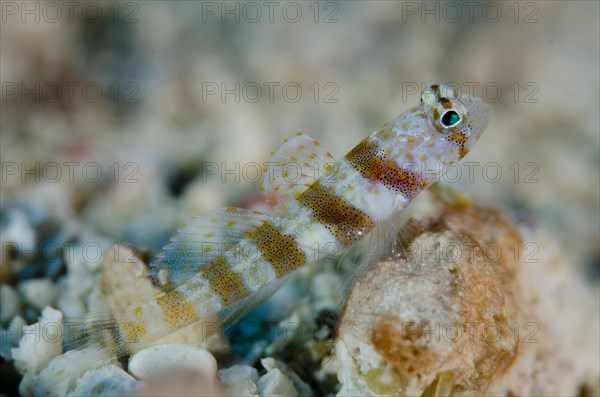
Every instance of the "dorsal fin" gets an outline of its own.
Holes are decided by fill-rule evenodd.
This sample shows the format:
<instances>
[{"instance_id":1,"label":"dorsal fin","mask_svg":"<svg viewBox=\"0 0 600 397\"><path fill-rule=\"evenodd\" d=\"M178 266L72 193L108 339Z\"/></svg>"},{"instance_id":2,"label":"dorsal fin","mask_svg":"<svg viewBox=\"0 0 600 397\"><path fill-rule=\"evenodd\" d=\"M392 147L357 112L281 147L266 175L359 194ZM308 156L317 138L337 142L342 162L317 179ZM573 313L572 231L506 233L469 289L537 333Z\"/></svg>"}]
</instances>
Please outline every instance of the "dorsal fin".
<instances>
[{"instance_id":1,"label":"dorsal fin","mask_svg":"<svg viewBox=\"0 0 600 397\"><path fill-rule=\"evenodd\" d=\"M151 264L149 274L156 279L163 285L169 284L174 288L180 285L190 277L198 273L199 269L217 261L220 257L224 257L226 251L232 250L240 240L251 237L255 230L265 222L269 217L261 213L245 209L230 207L213 210L196 216L181 228L177 232L163 248Z\"/></svg>"},{"instance_id":2,"label":"dorsal fin","mask_svg":"<svg viewBox=\"0 0 600 397\"><path fill-rule=\"evenodd\" d=\"M319 141L299 132L293 138L286 140L277 152L272 153L272 158L265 169L265 179L262 189L270 204L278 208L289 199L298 195L311 185L324 174L331 171L335 161L332 155L324 149Z\"/></svg>"}]
</instances>

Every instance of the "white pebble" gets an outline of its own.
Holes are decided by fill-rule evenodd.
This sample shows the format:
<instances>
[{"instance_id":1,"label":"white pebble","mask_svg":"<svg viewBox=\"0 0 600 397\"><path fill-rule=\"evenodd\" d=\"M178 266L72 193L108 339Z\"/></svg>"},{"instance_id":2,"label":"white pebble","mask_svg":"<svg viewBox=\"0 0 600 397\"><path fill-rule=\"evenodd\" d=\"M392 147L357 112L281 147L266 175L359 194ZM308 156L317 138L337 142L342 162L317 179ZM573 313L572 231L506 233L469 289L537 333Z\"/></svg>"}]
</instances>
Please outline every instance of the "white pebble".
<instances>
[{"instance_id":1,"label":"white pebble","mask_svg":"<svg viewBox=\"0 0 600 397\"><path fill-rule=\"evenodd\" d=\"M19 395L23 397L32 397L35 395L33 389L34 389L33 385L35 380L38 377L32 373L25 373L19 384Z\"/></svg>"},{"instance_id":2,"label":"white pebble","mask_svg":"<svg viewBox=\"0 0 600 397\"><path fill-rule=\"evenodd\" d=\"M23 328L27 325L24 319L20 315L16 315L9 321L6 328L2 328L1 333L0 354L3 358L8 360L12 360L12 354L11 352L12 348L18 347L21 338L23 333Z\"/></svg>"},{"instance_id":3,"label":"white pebble","mask_svg":"<svg viewBox=\"0 0 600 397\"><path fill-rule=\"evenodd\" d=\"M310 289L311 297L316 313L326 309L330 310L334 310L338 307L342 300L340 293L341 293L343 286L342 280L339 275L332 272L325 272L317 275L312 280Z\"/></svg>"},{"instance_id":4,"label":"white pebble","mask_svg":"<svg viewBox=\"0 0 600 397\"><path fill-rule=\"evenodd\" d=\"M35 232L30 223L26 215L21 211L12 209L6 215L7 220L6 226L1 232L3 244L8 242L16 244L17 249L21 252L32 252L35 248L36 237Z\"/></svg>"},{"instance_id":5,"label":"white pebble","mask_svg":"<svg viewBox=\"0 0 600 397\"><path fill-rule=\"evenodd\" d=\"M76 318L77 317L83 317L86 312L86 309L84 304L80 299L79 295L72 290L59 289L59 295L56 301L56 306L64 313L66 317Z\"/></svg>"},{"instance_id":6,"label":"white pebble","mask_svg":"<svg viewBox=\"0 0 600 397\"><path fill-rule=\"evenodd\" d=\"M74 391L69 395L78 396L113 396L132 395L138 384L138 382L125 371L116 365L109 365L88 371L78 380Z\"/></svg>"},{"instance_id":7,"label":"white pebble","mask_svg":"<svg viewBox=\"0 0 600 397\"><path fill-rule=\"evenodd\" d=\"M271 357L268 357L261 359L261 365L269 372L276 370L280 372L288 379L292 382L295 391L297 395L304 397L312 396L312 392L310 387L286 364Z\"/></svg>"},{"instance_id":8,"label":"white pebble","mask_svg":"<svg viewBox=\"0 0 600 397\"><path fill-rule=\"evenodd\" d=\"M23 334L18 347L11 350L12 356L15 362L15 367L19 373L23 374L28 373L37 373L54 357L62 353L62 320L63 316L61 312L50 307L46 307L41 314L40 322L25 327Z\"/></svg>"},{"instance_id":9,"label":"white pebble","mask_svg":"<svg viewBox=\"0 0 600 397\"><path fill-rule=\"evenodd\" d=\"M11 286L7 284L0 284L0 302L2 302L0 309L0 321L3 322L7 321L17 314L20 308L19 296L16 290Z\"/></svg>"},{"instance_id":10,"label":"white pebble","mask_svg":"<svg viewBox=\"0 0 600 397\"><path fill-rule=\"evenodd\" d=\"M230 395L241 396L253 396L258 393L258 389L256 383L258 380L258 372L255 368L245 365L234 365L234 366L219 371L219 376L222 382L227 386Z\"/></svg>"},{"instance_id":11,"label":"white pebble","mask_svg":"<svg viewBox=\"0 0 600 397\"><path fill-rule=\"evenodd\" d=\"M109 355L107 351L94 346L88 346L81 349L72 350L66 353L53 358L43 370L29 381L30 392L29 394L37 396L60 396L67 395L72 392L74 388L78 386L82 378L89 372L107 365L116 364L113 357Z\"/></svg>"},{"instance_id":12,"label":"white pebble","mask_svg":"<svg viewBox=\"0 0 600 397\"><path fill-rule=\"evenodd\" d=\"M217 364L215 358L207 351L199 347L187 345L173 344L153 346L142 350L133 355L129 363L129 372L137 378L143 380L152 380L157 376L170 372L189 371L193 371L201 373L208 378L216 378L217 370Z\"/></svg>"},{"instance_id":13,"label":"white pebble","mask_svg":"<svg viewBox=\"0 0 600 397\"><path fill-rule=\"evenodd\" d=\"M298 396L298 393L294 386L293 381L285 375L279 369L275 368L270 370L258 380L257 386L258 386L259 395L264 396L280 396L293 397Z\"/></svg>"},{"instance_id":14,"label":"white pebble","mask_svg":"<svg viewBox=\"0 0 600 397\"><path fill-rule=\"evenodd\" d=\"M20 284L18 288L24 298L25 302L29 304L36 309L41 310L45 307L52 304L56 295L56 291L52 281L48 279L30 279Z\"/></svg>"}]
</instances>

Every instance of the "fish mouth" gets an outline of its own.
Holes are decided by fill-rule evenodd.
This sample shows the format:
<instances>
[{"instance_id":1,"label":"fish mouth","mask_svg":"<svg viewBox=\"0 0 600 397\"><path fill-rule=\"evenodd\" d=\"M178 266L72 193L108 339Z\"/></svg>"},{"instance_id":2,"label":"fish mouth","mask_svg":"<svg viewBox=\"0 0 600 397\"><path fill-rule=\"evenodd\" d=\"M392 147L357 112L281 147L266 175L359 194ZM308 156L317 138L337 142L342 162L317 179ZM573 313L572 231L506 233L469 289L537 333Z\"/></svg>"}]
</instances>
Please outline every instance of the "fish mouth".
<instances>
[{"instance_id":1,"label":"fish mouth","mask_svg":"<svg viewBox=\"0 0 600 397\"><path fill-rule=\"evenodd\" d=\"M480 98L467 95L462 95L460 101L465 107L467 111L468 124L470 128L469 138L466 145L470 150L482 134L489 124L493 113L492 107L486 103Z\"/></svg>"}]
</instances>

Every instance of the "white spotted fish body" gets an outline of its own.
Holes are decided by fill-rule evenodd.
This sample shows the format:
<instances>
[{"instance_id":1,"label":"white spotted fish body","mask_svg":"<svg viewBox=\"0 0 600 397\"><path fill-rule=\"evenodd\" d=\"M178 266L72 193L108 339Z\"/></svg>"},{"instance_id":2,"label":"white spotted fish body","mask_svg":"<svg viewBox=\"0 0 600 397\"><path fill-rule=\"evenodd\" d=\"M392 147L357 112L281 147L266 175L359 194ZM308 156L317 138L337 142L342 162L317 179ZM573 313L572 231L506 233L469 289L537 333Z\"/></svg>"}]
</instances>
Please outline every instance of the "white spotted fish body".
<instances>
[{"instance_id":1,"label":"white spotted fish body","mask_svg":"<svg viewBox=\"0 0 600 397\"><path fill-rule=\"evenodd\" d=\"M277 206L276 212L271 215L235 208L218 209L198 216L178 231L152 264L149 276L160 285L161 292L147 301L126 308L98 326L108 331L101 344L113 353L124 354L135 352L186 326L202 321L229 323L272 293L282 279L299 268L321 260L331 253L339 253L358 242L379 225L395 216L420 192L434 182L445 166L457 162L465 156L486 127L491 117L491 108L479 99L468 96L457 98L454 90L442 85L433 85L423 92L420 104L386 124L362 141L343 158L337 161L315 140L300 133L284 144L269 163L263 189L269 200Z\"/></svg>"}]
</instances>

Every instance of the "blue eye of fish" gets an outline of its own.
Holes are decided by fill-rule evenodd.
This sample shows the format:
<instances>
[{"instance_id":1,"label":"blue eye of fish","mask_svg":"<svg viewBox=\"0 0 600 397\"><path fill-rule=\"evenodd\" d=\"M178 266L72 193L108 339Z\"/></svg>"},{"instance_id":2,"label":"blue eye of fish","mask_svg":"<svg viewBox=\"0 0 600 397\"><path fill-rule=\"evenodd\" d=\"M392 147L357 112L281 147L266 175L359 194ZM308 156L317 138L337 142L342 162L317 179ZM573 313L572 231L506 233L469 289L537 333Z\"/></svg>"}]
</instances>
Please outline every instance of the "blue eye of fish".
<instances>
[{"instance_id":1,"label":"blue eye of fish","mask_svg":"<svg viewBox=\"0 0 600 397\"><path fill-rule=\"evenodd\" d=\"M441 122L444 127L452 127L456 125L460 122L460 116L454 111L449 111L445 113L444 114L441 119Z\"/></svg>"}]
</instances>

